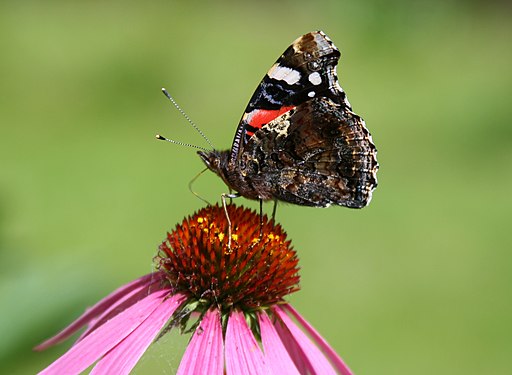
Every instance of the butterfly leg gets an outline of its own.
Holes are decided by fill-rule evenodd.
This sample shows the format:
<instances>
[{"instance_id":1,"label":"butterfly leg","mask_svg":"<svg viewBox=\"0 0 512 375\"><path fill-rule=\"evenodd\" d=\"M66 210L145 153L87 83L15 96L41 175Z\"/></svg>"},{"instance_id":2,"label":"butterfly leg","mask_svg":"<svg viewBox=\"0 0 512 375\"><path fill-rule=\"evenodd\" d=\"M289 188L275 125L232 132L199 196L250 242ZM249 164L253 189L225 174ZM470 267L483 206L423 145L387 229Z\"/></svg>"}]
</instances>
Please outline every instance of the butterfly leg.
<instances>
[{"instance_id":1,"label":"butterfly leg","mask_svg":"<svg viewBox=\"0 0 512 375\"><path fill-rule=\"evenodd\" d=\"M261 199L259 199L259 206L260 204L259 211L260 224L259 233L259 237L260 241L262 239L263 221L263 200ZM275 218L278 201L279 200L275 199L272 213L272 222L275 222Z\"/></svg>"},{"instance_id":2,"label":"butterfly leg","mask_svg":"<svg viewBox=\"0 0 512 375\"><path fill-rule=\"evenodd\" d=\"M228 249L231 250L232 232L232 227L230 218L227 209L226 197L227 198L231 199L240 197L241 195L238 193L233 194L229 193L224 193L222 194L221 195L222 203L228 224Z\"/></svg>"},{"instance_id":3,"label":"butterfly leg","mask_svg":"<svg viewBox=\"0 0 512 375\"><path fill-rule=\"evenodd\" d=\"M272 220L275 224L275 218L278 202L277 198L276 200L275 198L272 212Z\"/></svg>"},{"instance_id":4,"label":"butterfly leg","mask_svg":"<svg viewBox=\"0 0 512 375\"><path fill-rule=\"evenodd\" d=\"M262 236L263 224L263 200L261 199L259 199L259 217L260 221L259 230L259 238L261 241Z\"/></svg>"}]
</instances>

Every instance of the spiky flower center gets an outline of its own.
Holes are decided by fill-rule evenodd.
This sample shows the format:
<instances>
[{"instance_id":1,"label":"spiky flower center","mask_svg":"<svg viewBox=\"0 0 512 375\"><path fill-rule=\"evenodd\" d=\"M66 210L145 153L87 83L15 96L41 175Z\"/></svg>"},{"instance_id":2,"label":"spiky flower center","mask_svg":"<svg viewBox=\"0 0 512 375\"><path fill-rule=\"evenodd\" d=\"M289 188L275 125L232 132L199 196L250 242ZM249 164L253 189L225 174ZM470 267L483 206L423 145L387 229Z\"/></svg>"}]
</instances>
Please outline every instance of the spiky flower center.
<instances>
[{"instance_id":1,"label":"spiky flower center","mask_svg":"<svg viewBox=\"0 0 512 375\"><path fill-rule=\"evenodd\" d=\"M166 272L168 281L175 290L186 295L203 311L212 306L220 309L222 313L227 313L235 308L248 312L268 307L282 301L284 296L299 289L298 259L280 225L276 225L264 216L261 224L259 214L246 208L227 205L227 212L231 221L231 245L228 247L229 224L223 207L211 206L202 209L191 217L187 218L171 232L160 246L160 251L157 260L157 267Z\"/></svg>"}]
</instances>

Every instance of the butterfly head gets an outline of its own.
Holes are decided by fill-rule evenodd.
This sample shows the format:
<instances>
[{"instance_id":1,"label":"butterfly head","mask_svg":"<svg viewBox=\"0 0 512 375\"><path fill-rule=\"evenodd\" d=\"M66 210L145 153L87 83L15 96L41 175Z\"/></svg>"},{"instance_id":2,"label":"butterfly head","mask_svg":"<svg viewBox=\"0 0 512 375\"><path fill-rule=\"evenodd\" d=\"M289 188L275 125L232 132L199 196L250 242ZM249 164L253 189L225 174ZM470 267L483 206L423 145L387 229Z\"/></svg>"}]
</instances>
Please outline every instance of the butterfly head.
<instances>
[{"instance_id":1,"label":"butterfly head","mask_svg":"<svg viewBox=\"0 0 512 375\"><path fill-rule=\"evenodd\" d=\"M224 151L213 150L209 151L198 151L198 155L199 155L201 159L207 167L207 168L215 173L225 180L225 173L226 167L228 163L229 151Z\"/></svg>"}]
</instances>

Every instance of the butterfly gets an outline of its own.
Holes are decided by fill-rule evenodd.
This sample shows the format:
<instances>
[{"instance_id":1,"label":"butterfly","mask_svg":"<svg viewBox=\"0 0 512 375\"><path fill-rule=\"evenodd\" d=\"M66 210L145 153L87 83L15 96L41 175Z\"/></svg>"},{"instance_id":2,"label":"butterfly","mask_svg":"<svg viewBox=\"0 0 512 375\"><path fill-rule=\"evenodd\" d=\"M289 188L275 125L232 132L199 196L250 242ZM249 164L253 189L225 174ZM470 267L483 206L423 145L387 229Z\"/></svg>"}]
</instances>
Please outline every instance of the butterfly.
<instances>
[{"instance_id":1,"label":"butterfly","mask_svg":"<svg viewBox=\"0 0 512 375\"><path fill-rule=\"evenodd\" d=\"M208 168L219 176L231 190L237 192L228 197L240 196L261 201L281 201L304 206L325 207L337 205L353 208L361 208L369 204L373 191L377 185L377 171L379 167L376 157L377 151L363 119L353 112L345 93L339 84L336 69L341 53L329 38L321 31L314 31L299 37L284 52L266 74L254 93L237 127L232 145L230 150L198 151L199 156Z\"/></svg>"}]
</instances>

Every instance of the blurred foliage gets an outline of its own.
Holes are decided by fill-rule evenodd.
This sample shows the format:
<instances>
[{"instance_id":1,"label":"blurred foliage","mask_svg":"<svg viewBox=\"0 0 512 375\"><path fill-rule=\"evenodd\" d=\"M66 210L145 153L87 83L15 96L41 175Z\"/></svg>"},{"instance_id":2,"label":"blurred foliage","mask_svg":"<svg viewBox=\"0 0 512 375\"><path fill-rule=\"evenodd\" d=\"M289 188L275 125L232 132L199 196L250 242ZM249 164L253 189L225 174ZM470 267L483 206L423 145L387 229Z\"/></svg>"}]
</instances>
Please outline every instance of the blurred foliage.
<instances>
[{"instance_id":1,"label":"blurred foliage","mask_svg":"<svg viewBox=\"0 0 512 375\"><path fill-rule=\"evenodd\" d=\"M0 373L29 374L43 368L69 347L69 342L43 353L33 353L30 348L71 321L79 312L118 286L152 270L152 257L165 232L203 204L186 189L191 178L204 167L193 150L153 140L156 132L181 141L205 145L160 93L160 87L165 86L219 148L229 147L238 121L252 92L275 59L298 35L322 28L341 49L340 79L356 112L364 117L379 149L379 184L371 206L361 211L280 206L277 217L292 238L301 258L303 290L290 298L296 307L328 340L358 374L509 373L512 348L511 247L512 130L511 7L507 2L457 1L332 1L270 2L84 1L0 2L0 288L1 312ZM157 344L145 357L135 373L173 373L187 339L175 339ZM225 188L217 177L205 173L193 187L209 200L216 201ZM255 203L240 199L237 203L256 207Z\"/></svg>"}]
</instances>

